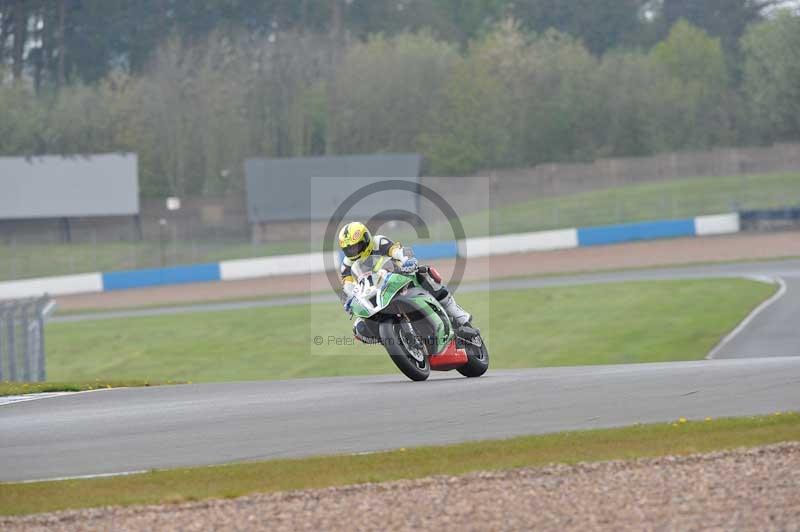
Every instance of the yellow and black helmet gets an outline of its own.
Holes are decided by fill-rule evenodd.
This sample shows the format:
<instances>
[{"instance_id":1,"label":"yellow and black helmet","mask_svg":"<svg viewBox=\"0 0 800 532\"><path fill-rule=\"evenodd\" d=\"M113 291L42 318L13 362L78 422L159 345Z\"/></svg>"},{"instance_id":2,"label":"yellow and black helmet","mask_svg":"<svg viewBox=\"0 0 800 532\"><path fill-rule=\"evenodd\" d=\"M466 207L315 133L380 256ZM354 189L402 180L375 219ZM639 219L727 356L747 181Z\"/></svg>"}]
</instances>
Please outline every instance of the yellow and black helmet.
<instances>
[{"instance_id":1,"label":"yellow and black helmet","mask_svg":"<svg viewBox=\"0 0 800 532\"><path fill-rule=\"evenodd\" d=\"M374 244L370 233L367 227L363 224L359 222L352 222L345 225L339 233L338 242L340 247L347 258L353 261L366 258L374 251Z\"/></svg>"}]
</instances>

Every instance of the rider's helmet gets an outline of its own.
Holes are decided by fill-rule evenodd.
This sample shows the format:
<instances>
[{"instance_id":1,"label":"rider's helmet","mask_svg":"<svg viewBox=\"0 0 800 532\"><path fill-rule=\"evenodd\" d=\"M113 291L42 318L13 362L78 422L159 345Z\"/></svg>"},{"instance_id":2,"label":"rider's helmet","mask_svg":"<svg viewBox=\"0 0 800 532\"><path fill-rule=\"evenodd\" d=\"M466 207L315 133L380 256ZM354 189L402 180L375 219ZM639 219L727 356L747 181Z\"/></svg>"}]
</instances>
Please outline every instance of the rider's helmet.
<instances>
[{"instance_id":1,"label":"rider's helmet","mask_svg":"<svg viewBox=\"0 0 800 532\"><path fill-rule=\"evenodd\" d=\"M374 251L374 242L368 229L363 223L357 222L350 222L343 227L339 233L338 243L345 256L350 260L354 261L368 257Z\"/></svg>"}]
</instances>

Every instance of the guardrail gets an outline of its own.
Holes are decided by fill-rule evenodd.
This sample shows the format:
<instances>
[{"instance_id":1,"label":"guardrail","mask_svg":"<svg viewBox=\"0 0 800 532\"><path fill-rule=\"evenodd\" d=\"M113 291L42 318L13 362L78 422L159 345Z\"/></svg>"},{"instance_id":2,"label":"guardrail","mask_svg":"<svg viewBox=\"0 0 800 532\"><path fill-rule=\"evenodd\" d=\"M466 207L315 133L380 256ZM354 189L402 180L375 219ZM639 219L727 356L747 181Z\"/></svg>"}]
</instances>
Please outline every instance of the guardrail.
<instances>
[{"instance_id":1,"label":"guardrail","mask_svg":"<svg viewBox=\"0 0 800 532\"><path fill-rule=\"evenodd\" d=\"M45 318L55 309L55 302L48 296L36 298L7 301L0 303L0 381L14 381L33 382L46 380L45 332L44 328Z\"/></svg>"}]
</instances>

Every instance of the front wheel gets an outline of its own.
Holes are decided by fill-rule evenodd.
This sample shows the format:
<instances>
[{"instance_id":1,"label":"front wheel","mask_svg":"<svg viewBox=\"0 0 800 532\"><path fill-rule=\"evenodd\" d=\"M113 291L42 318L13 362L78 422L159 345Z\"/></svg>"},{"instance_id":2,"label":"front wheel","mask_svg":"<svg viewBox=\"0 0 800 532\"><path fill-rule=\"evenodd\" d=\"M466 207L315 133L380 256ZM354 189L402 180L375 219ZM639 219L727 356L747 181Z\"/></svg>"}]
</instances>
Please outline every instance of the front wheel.
<instances>
[{"instance_id":1,"label":"front wheel","mask_svg":"<svg viewBox=\"0 0 800 532\"><path fill-rule=\"evenodd\" d=\"M385 321L380 324L380 336L384 346L393 362L403 374L413 381L424 381L429 377L430 373L429 357L424 343L415 333L409 322Z\"/></svg>"},{"instance_id":2,"label":"front wheel","mask_svg":"<svg viewBox=\"0 0 800 532\"><path fill-rule=\"evenodd\" d=\"M457 369L457 371L466 377L480 377L488 370L489 364L489 355L487 347L481 336L477 336L469 341L464 341L464 347L467 353L468 359L467 364Z\"/></svg>"}]
</instances>

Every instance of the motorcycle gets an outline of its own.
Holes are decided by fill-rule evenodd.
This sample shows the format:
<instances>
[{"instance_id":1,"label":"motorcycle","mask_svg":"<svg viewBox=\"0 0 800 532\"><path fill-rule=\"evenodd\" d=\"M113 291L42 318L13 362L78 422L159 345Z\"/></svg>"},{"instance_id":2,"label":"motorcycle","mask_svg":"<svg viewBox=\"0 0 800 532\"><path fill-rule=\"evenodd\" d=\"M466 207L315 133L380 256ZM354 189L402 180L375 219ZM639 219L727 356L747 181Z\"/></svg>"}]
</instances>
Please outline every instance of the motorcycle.
<instances>
[{"instance_id":1,"label":"motorcycle","mask_svg":"<svg viewBox=\"0 0 800 532\"><path fill-rule=\"evenodd\" d=\"M432 371L449 371L454 369L466 377L479 377L487 371L489 363L489 352L479 330L468 324L458 328L454 328L445 310L436 298L423 288L416 273L431 273L438 276L433 268L421 266L414 272L402 272L390 257L371 256L353 263L352 270L353 276L357 280L351 310L352 315L363 318L377 324L381 343L398 369L410 379L416 381L425 381Z\"/></svg>"}]
</instances>

